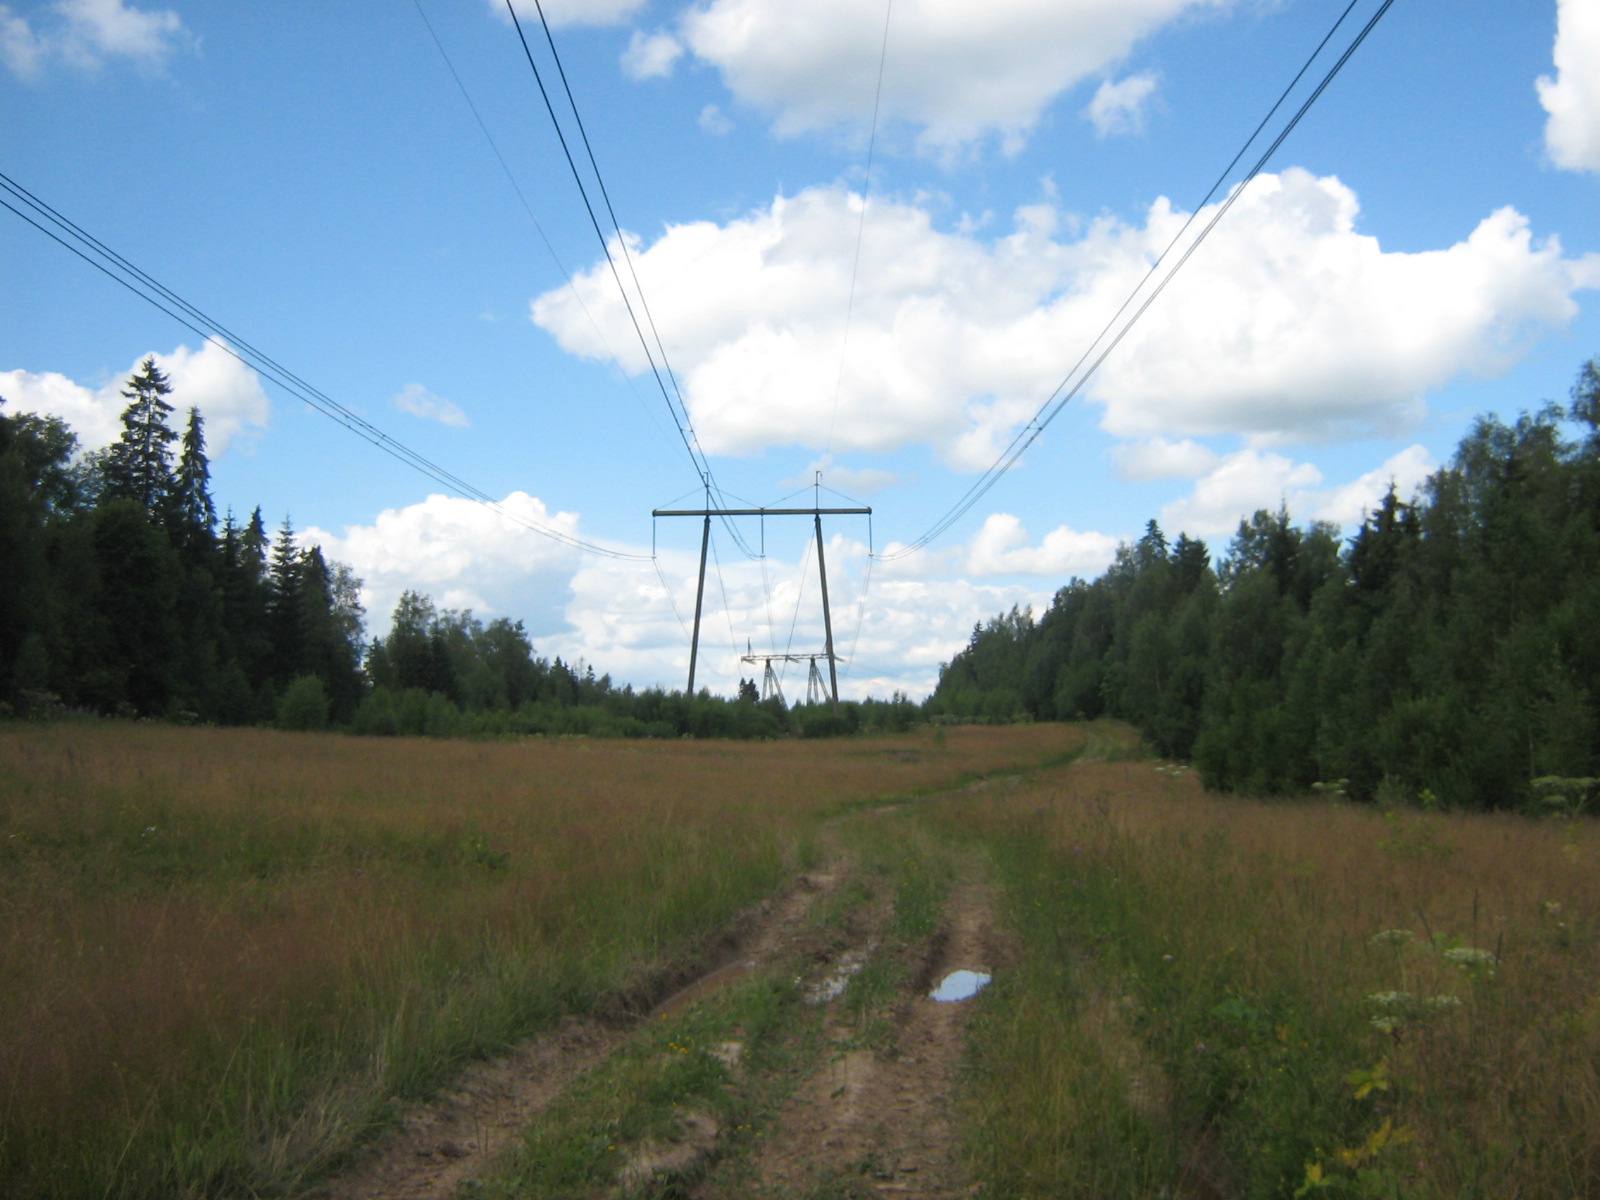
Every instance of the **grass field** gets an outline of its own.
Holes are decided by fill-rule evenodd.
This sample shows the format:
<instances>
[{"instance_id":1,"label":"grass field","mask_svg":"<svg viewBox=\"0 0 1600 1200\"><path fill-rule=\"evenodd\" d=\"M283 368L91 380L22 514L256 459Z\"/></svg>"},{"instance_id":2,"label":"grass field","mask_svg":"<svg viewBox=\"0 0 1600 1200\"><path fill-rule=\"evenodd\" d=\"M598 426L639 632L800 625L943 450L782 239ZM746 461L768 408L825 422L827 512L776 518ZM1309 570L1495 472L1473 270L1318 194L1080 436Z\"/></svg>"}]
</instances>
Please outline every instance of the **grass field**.
<instances>
[{"instance_id":1,"label":"grass field","mask_svg":"<svg viewBox=\"0 0 1600 1200\"><path fill-rule=\"evenodd\" d=\"M0 1173L7 1196L99 1198L293 1194L328 1173L410 1099L427 1094L469 1058L491 1052L568 1014L640 1007L688 965L701 941L808 861L818 820L863 801L938 788L973 774L1022 768L1068 751L1078 736L1072 730L978 729L842 742L664 743L373 741L326 736L109 723L0 728Z\"/></svg>"},{"instance_id":2,"label":"grass field","mask_svg":"<svg viewBox=\"0 0 1600 1200\"><path fill-rule=\"evenodd\" d=\"M1574 1197L1600 1194L1600 828L1591 822L1376 810L1333 800L1254 801L1206 795L1189 771L1141 758L1127 729L1050 726L936 730L887 739L760 743L422 742L116 724L0 727L0 1192L22 1197L300 1196L461 1066L573 1014L639 1011L693 967L697 951L738 912L813 863L830 837L892 881L898 938L923 937L936 924L951 864L987 860L1004 889L1017 963L977 999L965 1104L973 1172L995 1197ZM715 1040L718 1021L769 1033L777 1055L797 1006L790 985L752 986L717 1007L673 1018L557 1109L506 1180L505 1195L540 1195L525 1168L547 1150L568 1162L606 1126L657 1119L626 1105L671 1049ZM690 1053L657 1088L664 1095L719 1095L715 1065ZM759 1085L723 1115L732 1130L759 1127ZM985 773L1013 779L952 793L948 785ZM874 816L888 796L921 802Z\"/></svg>"},{"instance_id":3,"label":"grass field","mask_svg":"<svg viewBox=\"0 0 1600 1200\"><path fill-rule=\"evenodd\" d=\"M1205 795L1189 772L1137 759L1078 763L981 806L940 800L935 817L952 837L993 847L1026 948L1025 966L994 988L973 1046L979 1077L970 1115L980 1172L1000 1195L1051 1197L1294 1196L1555 1198L1600 1195L1600 831L1591 823L1537 822L1518 817L1385 812L1328 801L1266 803Z\"/></svg>"}]
</instances>

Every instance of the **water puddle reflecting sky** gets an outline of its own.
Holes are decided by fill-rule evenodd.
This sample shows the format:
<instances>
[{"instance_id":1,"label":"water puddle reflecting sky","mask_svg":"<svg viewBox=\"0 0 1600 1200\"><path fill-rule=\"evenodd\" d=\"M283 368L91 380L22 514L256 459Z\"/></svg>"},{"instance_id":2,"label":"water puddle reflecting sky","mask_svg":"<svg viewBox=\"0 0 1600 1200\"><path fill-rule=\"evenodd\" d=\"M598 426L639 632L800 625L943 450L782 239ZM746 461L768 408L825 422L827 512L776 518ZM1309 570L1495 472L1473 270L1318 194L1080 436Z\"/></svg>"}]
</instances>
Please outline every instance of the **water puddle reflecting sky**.
<instances>
[{"instance_id":1,"label":"water puddle reflecting sky","mask_svg":"<svg viewBox=\"0 0 1600 1200\"><path fill-rule=\"evenodd\" d=\"M991 981L990 973L964 969L949 973L929 995L934 1001L949 1002L965 1000L973 996Z\"/></svg>"}]
</instances>

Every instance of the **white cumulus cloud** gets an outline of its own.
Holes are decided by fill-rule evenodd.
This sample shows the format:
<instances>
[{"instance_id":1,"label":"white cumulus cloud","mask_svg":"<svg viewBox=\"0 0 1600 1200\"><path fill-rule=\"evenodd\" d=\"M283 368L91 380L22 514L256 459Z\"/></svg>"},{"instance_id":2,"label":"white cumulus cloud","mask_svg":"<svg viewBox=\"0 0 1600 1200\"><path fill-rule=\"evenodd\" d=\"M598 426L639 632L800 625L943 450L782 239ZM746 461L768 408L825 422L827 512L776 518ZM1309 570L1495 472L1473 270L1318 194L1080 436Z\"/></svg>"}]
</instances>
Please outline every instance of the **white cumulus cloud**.
<instances>
[{"instance_id":1,"label":"white cumulus cloud","mask_svg":"<svg viewBox=\"0 0 1600 1200\"><path fill-rule=\"evenodd\" d=\"M1600 172L1600 5L1591 0L1558 0L1558 28L1553 54L1556 77L1541 76L1536 82L1540 102L1549 115L1545 133L1546 147L1552 161L1565 169Z\"/></svg>"},{"instance_id":2,"label":"white cumulus cloud","mask_svg":"<svg viewBox=\"0 0 1600 1200\"><path fill-rule=\"evenodd\" d=\"M1295 521L1327 520L1351 533L1379 503L1392 484L1403 499L1410 499L1437 466L1422 445L1412 445L1391 456L1383 464L1345 484L1325 488L1323 472L1310 463L1297 463L1283 454L1250 447L1222 457L1198 480L1192 494L1162 508L1159 521L1166 530L1215 539L1233 535L1241 521L1260 509L1275 511L1284 504Z\"/></svg>"},{"instance_id":3,"label":"white cumulus cloud","mask_svg":"<svg viewBox=\"0 0 1600 1200\"><path fill-rule=\"evenodd\" d=\"M38 36L27 19L18 15L7 6L0 5L0 61L16 76L26 79L34 78L38 74L45 49Z\"/></svg>"},{"instance_id":4,"label":"white cumulus cloud","mask_svg":"<svg viewBox=\"0 0 1600 1200\"><path fill-rule=\"evenodd\" d=\"M423 419L432 420L448 426L465 427L470 423L465 412L455 403L435 395L419 383L408 383L391 401L398 410Z\"/></svg>"},{"instance_id":5,"label":"white cumulus cloud","mask_svg":"<svg viewBox=\"0 0 1600 1200\"><path fill-rule=\"evenodd\" d=\"M1095 578L1113 562L1118 543L1116 539L1102 533L1077 531L1063 525L1048 533L1038 545L1030 545L1027 532L1018 518L1008 513L996 513L989 516L970 544L966 564L967 573L978 577L1009 574L1028 574L1052 576L1062 580L1072 577Z\"/></svg>"},{"instance_id":6,"label":"white cumulus cloud","mask_svg":"<svg viewBox=\"0 0 1600 1200\"><path fill-rule=\"evenodd\" d=\"M715 136L723 136L731 132L735 127L734 123L716 104L709 104L703 107L698 118L698 124L701 129Z\"/></svg>"},{"instance_id":7,"label":"white cumulus cloud","mask_svg":"<svg viewBox=\"0 0 1600 1200\"><path fill-rule=\"evenodd\" d=\"M119 0L58 0L21 16L8 6L0 5L0 62L22 79L36 79L50 63L59 62L81 70L94 71L118 60L148 71L160 71L173 56L198 44L175 11L140 9Z\"/></svg>"},{"instance_id":8,"label":"white cumulus cloud","mask_svg":"<svg viewBox=\"0 0 1600 1200\"><path fill-rule=\"evenodd\" d=\"M471 609L485 620L503 616L526 620L530 633L537 636L564 629L571 576L577 565L577 551L475 501L435 494L414 505L382 511L370 525L349 526L340 535L312 526L301 533L303 543L320 545L328 557L349 564L364 583L363 598L372 632L384 633L400 593L409 589L430 595L441 608ZM578 515L565 512L551 513L542 501L519 490L499 502L512 516L576 536Z\"/></svg>"},{"instance_id":9,"label":"white cumulus cloud","mask_svg":"<svg viewBox=\"0 0 1600 1200\"><path fill-rule=\"evenodd\" d=\"M1176 441L1154 438L1146 440L1120 443L1113 452L1120 475L1130 481L1197 478L1214 468L1219 458L1217 452L1191 439Z\"/></svg>"},{"instance_id":10,"label":"white cumulus cloud","mask_svg":"<svg viewBox=\"0 0 1600 1200\"><path fill-rule=\"evenodd\" d=\"M154 353L157 365L167 375L173 391L166 399L175 410L170 423L181 432L189 407L198 407L204 420L208 455L219 457L238 439L253 436L268 424L271 406L255 371L210 341L196 352L183 345L168 354ZM106 385L92 389L56 372L31 373L20 369L0 373L0 391L12 410L58 416L72 428L84 449L96 449L114 442L121 434L120 415L130 401L121 394L129 377L138 371L146 355L141 355L128 369Z\"/></svg>"},{"instance_id":11,"label":"white cumulus cloud","mask_svg":"<svg viewBox=\"0 0 1600 1200\"><path fill-rule=\"evenodd\" d=\"M1155 75L1145 73L1133 75L1116 82L1108 80L1101 84L1083 114L1093 125L1099 137L1141 133L1145 124L1145 105L1158 87Z\"/></svg>"},{"instance_id":12,"label":"white cumulus cloud","mask_svg":"<svg viewBox=\"0 0 1600 1200\"><path fill-rule=\"evenodd\" d=\"M1319 497L1311 497L1307 518L1332 522L1351 532L1363 522L1368 514L1378 507L1392 485L1402 501L1409 501L1416 495L1423 483L1439 466L1422 445L1412 445L1390 457L1384 463L1347 484L1327 490Z\"/></svg>"},{"instance_id":13,"label":"white cumulus cloud","mask_svg":"<svg viewBox=\"0 0 1600 1200\"><path fill-rule=\"evenodd\" d=\"M958 468L986 467L1041 405L1176 234L1186 217L1162 198L1135 224L1107 215L1085 223L1047 202L1018 209L1008 232L969 222L940 231L927 206L874 198L850 306L861 195L816 187L731 220L671 225L652 245L629 234L635 264L684 390L700 443L713 454L748 454L781 444L877 453L923 443ZM1357 195L1338 180L1292 169L1256 180L1092 381L1085 395L1103 407L1103 426L1118 437L1148 440L1243 434L1259 445L1405 430L1423 417L1427 393L1465 372L1491 374L1508 369L1539 335L1565 326L1577 311L1573 292L1600 285L1600 256L1569 260L1556 238L1535 239L1525 218L1509 207L1491 214L1452 247L1415 253L1389 251L1357 229ZM533 301L531 316L571 353L618 362L632 374L647 366L610 273L602 263ZM842 322L852 308L847 352Z\"/></svg>"},{"instance_id":14,"label":"white cumulus cloud","mask_svg":"<svg viewBox=\"0 0 1600 1200\"><path fill-rule=\"evenodd\" d=\"M1324 475L1311 463L1296 463L1280 453L1247 449L1224 456L1197 484L1191 495L1162 508L1159 521L1164 530L1211 538L1234 533L1242 519L1261 509L1274 511L1285 503L1292 515L1300 515L1302 495L1321 484Z\"/></svg>"},{"instance_id":15,"label":"white cumulus cloud","mask_svg":"<svg viewBox=\"0 0 1600 1200\"><path fill-rule=\"evenodd\" d=\"M962 4L941 0L901 0L891 12L879 120L910 124L923 148L940 153L995 136L1008 151L1018 149L1050 103L1067 90L1119 63L1138 41L1189 11L1231 8L1231 0L997 0ZM779 135L866 125L872 115L884 38L884 7L852 0L712 0L690 7L682 22L681 36L697 58L718 68L728 88L743 102L771 114Z\"/></svg>"},{"instance_id":16,"label":"white cumulus cloud","mask_svg":"<svg viewBox=\"0 0 1600 1200\"><path fill-rule=\"evenodd\" d=\"M780 480L778 486L786 488L800 488L813 486L820 472L822 487L853 497L866 497L902 482L902 478L894 473L875 468L852 468L836 463L832 455L826 455L810 463L802 472L788 479Z\"/></svg>"},{"instance_id":17,"label":"white cumulus cloud","mask_svg":"<svg viewBox=\"0 0 1600 1200\"><path fill-rule=\"evenodd\" d=\"M34 373L19 369L0 373L0 397L6 398L8 411L59 417L78 435L80 445L87 449L99 448L117 439L120 431L118 416L127 403L119 397L115 386L104 388L96 392L57 372Z\"/></svg>"},{"instance_id":18,"label":"white cumulus cloud","mask_svg":"<svg viewBox=\"0 0 1600 1200\"><path fill-rule=\"evenodd\" d=\"M632 35L628 46L621 56L621 64L624 74L631 79L639 81L670 76L677 61L684 52L682 44L670 34L662 33L648 35L636 30Z\"/></svg>"},{"instance_id":19,"label":"white cumulus cloud","mask_svg":"<svg viewBox=\"0 0 1600 1200\"><path fill-rule=\"evenodd\" d=\"M1463 372L1494 375L1514 364L1538 334L1563 327L1578 311L1572 292L1597 284L1593 261L1565 259L1558 238L1535 240L1525 217L1509 207L1495 211L1453 247L1417 253L1388 252L1355 228L1359 207L1355 193L1335 179L1293 169L1255 181L1106 365L1093 389L1106 408L1105 428L1124 437L1241 432L1264 438L1338 437L1355 431L1401 431L1422 416L1425 393ZM1174 234L1183 217L1159 201L1141 235L1146 260Z\"/></svg>"}]
</instances>

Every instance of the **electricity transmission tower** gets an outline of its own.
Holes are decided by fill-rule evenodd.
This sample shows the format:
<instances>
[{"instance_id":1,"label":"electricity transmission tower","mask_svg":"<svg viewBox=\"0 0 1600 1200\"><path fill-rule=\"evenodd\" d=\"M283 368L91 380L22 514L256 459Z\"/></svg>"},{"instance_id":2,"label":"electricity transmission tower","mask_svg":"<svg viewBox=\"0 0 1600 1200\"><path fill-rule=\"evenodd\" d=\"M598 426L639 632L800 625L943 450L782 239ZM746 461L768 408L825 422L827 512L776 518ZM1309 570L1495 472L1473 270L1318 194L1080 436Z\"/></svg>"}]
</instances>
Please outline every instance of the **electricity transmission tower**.
<instances>
[{"instance_id":1,"label":"electricity transmission tower","mask_svg":"<svg viewBox=\"0 0 1600 1200\"><path fill-rule=\"evenodd\" d=\"M765 700L775 696L786 704L779 679L773 667L774 662L796 663L805 662L810 664L806 692L806 702L812 705L830 697L828 686L823 681L817 664L819 660L831 658L828 653L792 654L757 654L749 650L749 644L747 640L747 653L739 657L741 662L753 664L760 662L765 665L760 699ZM837 706L836 683L832 695L832 705Z\"/></svg>"},{"instance_id":2,"label":"electricity transmission tower","mask_svg":"<svg viewBox=\"0 0 1600 1200\"><path fill-rule=\"evenodd\" d=\"M693 698L696 672L711 521L713 517L757 516L813 516L825 632L825 649L821 654L801 655L741 656L742 661L755 662L758 658L766 660L766 676L781 697L781 692L771 665L772 661L810 661L810 678L808 682L808 699L828 695L834 708L838 705L837 669L832 631L821 519L823 515L871 515L871 507L852 507L832 508L813 507L809 508L772 508L652 510L652 517L701 517L704 521L691 645L687 694ZM828 661L829 687L824 694L817 661L824 658Z\"/></svg>"}]
</instances>

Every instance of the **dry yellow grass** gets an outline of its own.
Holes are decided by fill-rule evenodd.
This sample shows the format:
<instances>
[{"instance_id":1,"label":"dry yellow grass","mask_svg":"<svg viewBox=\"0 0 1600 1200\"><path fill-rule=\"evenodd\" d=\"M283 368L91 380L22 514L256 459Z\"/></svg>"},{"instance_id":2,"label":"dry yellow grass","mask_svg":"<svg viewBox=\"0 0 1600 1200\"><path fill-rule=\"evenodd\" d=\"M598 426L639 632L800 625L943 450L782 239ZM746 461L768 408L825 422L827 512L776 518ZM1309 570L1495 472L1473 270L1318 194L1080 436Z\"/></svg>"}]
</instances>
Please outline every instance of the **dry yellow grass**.
<instances>
[{"instance_id":1,"label":"dry yellow grass","mask_svg":"<svg viewBox=\"0 0 1600 1200\"><path fill-rule=\"evenodd\" d=\"M0 1173L15 1196L160 1196L291 1191L335 1163L383 1115L389 1096L423 1093L458 1064L577 1009L624 1006L735 912L774 887L807 853L814 821L844 805L1041 760L1074 745L1077 733L1060 727L975 729L867 740L774 743L525 741L516 743L454 743L104 724L0 729L0 1037Z\"/></svg>"}]
</instances>

